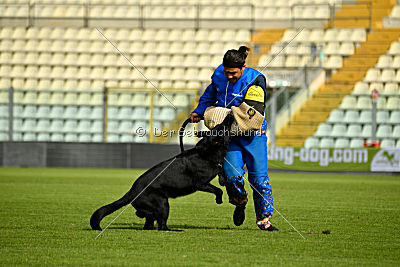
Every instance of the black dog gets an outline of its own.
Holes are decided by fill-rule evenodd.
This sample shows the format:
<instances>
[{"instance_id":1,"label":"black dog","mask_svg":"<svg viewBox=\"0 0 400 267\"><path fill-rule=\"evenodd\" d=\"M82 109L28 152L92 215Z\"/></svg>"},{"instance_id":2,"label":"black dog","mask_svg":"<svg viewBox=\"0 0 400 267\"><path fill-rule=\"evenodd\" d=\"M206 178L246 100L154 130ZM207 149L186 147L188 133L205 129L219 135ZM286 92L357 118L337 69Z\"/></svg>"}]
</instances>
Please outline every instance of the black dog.
<instances>
[{"instance_id":1,"label":"black dog","mask_svg":"<svg viewBox=\"0 0 400 267\"><path fill-rule=\"evenodd\" d=\"M156 219L158 226L158 230L168 230L167 223L169 212L169 205L168 198L174 198L190 194L198 191L202 191L212 193L216 195L216 203L221 205L223 192L222 190L210 184L210 181L218 174L222 172L222 165L227 152L230 139L229 130L234 119L232 115L228 115L222 123L218 125L198 142L195 147L161 163L151 168L137 179L130 190L120 199L112 203L102 207L95 211L91 217L90 224L93 230L101 230L100 223L103 218L108 215L126 205L131 203L133 207L137 210L136 215L141 218L146 218L145 222L144 229L149 230L154 229L154 222Z\"/></svg>"}]
</instances>

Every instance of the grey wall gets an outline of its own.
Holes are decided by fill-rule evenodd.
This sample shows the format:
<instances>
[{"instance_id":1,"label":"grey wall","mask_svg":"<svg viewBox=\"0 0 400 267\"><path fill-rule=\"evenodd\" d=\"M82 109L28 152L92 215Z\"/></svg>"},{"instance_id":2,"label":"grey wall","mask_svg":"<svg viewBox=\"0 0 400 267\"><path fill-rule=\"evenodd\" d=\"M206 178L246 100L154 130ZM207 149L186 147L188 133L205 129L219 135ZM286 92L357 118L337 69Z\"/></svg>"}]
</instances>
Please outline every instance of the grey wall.
<instances>
[{"instance_id":1,"label":"grey wall","mask_svg":"<svg viewBox=\"0 0 400 267\"><path fill-rule=\"evenodd\" d=\"M29 142L0 142L0 166L53 167L79 167L102 168L148 168L160 162L181 153L178 145L174 144L154 144L132 143L127 144L107 143L63 143Z\"/></svg>"}]
</instances>

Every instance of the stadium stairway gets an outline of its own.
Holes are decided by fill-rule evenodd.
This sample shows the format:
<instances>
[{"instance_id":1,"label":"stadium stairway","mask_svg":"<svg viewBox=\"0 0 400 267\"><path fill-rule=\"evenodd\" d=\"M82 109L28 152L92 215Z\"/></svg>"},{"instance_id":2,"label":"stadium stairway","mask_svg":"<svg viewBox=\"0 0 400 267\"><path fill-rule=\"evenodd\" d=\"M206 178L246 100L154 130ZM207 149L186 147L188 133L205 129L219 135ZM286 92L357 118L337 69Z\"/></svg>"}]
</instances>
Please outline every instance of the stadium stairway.
<instances>
[{"instance_id":1,"label":"stadium stairway","mask_svg":"<svg viewBox=\"0 0 400 267\"><path fill-rule=\"evenodd\" d=\"M365 1L361 0L357 0L357 3L349 5L342 5L341 9L336 11L334 19L331 19L330 24L337 28L352 28L357 27L370 28L382 28L382 18L390 15L392 9L396 3L396 0L369 0L370 4ZM370 15L371 17L371 26L370 23Z\"/></svg>"},{"instance_id":2,"label":"stadium stairway","mask_svg":"<svg viewBox=\"0 0 400 267\"><path fill-rule=\"evenodd\" d=\"M299 111L293 115L289 123L282 128L277 134L276 145L281 146L303 146L305 140L315 132L319 124L325 121L328 117L331 110L337 108L340 104L344 96L349 94L353 89L355 83L363 79L368 69L372 67L377 63L379 56L386 53L390 46L391 42L397 40L400 36L400 29L375 29L373 32L368 34L366 42L361 43L356 49L355 54L344 60L343 67L335 73L307 100Z\"/></svg>"}]
</instances>

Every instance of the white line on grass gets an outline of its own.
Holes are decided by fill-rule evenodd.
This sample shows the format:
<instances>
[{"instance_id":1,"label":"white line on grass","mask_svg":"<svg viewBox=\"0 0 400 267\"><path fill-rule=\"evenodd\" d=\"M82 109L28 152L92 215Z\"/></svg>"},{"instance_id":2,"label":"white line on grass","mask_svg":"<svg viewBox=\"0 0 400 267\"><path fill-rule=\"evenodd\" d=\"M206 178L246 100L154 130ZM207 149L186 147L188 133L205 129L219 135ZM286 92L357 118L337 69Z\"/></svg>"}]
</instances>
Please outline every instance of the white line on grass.
<instances>
[{"instance_id":1,"label":"white line on grass","mask_svg":"<svg viewBox=\"0 0 400 267\"><path fill-rule=\"evenodd\" d=\"M132 204L149 186L169 167L176 159L176 157L175 157L152 181L132 200L111 222L96 236L95 241L113 222Z\"/></svg>"},{"instance_id":2,"label":"white line on grass","mask_svg":"<svg viewBox=\"0 0 400 267\"><path fill-rule=\"evenodd\" d=\"M289 224L304 240L305 238L289 221L273 206L273 209ZM247 179L243 176L242 175L243 179L244 179L248 182L255 192L256 192L265 200L269 203L269 202ZM235 169L235 170L240 176L240 173L225 157L224 159L231 167Z\"/></svg>"}]
</instances>

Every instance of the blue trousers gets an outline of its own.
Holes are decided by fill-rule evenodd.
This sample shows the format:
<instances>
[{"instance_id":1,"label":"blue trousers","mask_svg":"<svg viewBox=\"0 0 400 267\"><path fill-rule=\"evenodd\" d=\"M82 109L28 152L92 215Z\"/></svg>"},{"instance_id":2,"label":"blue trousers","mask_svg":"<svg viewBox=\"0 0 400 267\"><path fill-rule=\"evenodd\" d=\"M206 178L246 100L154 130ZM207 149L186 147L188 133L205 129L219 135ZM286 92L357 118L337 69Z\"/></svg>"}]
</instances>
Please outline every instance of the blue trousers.
<instances>
[{"instance_id":1,"label":"blue trousers","mask_svg":"<svg viewBox=\"0 0 400 267\"><path fill-rule=\"evenodd\" d=\"M271 186L269 180L267 169L267 135L255 135L253 136L241 136L233 137L229 145L229 149L225 159L223 167L226 178L226 189L231 203L235 205L245 205L247 202L247 193L244 188L244 184L243 177L245 173L244 165L246 164L248 172L248 180L253 190L253 197L256 215L258 220L271 216L273 211L273 199Z\"/></svg>"}]
</instances>

